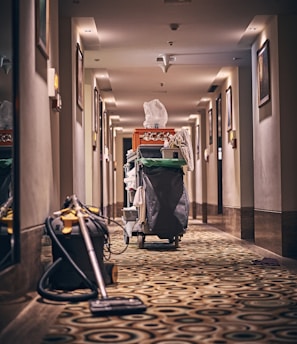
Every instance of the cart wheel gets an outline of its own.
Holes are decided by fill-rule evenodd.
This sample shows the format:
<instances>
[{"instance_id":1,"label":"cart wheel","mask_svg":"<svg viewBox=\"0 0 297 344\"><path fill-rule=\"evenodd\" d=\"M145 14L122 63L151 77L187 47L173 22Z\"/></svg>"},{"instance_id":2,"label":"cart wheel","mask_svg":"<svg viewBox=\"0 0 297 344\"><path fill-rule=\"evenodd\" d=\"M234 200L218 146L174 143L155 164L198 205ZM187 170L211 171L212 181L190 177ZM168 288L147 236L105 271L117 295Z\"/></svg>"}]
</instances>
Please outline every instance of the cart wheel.
<instances>
[{"instance_id":1,"label":"cart wheel","mask_svg":"<svg viewBox=\"0 0 297 344\"><path fill-rule=\"evenodd\" d=\"M124 243L128 245L129 243L129 236L126 234L124 234Z\"/></svg>"},{"instance_id":2,"label":"cart wheel","mask_svg":"<svg viewBox=\"0 0 297 344\"><path fill-rule=\"evenodd\" d=\"M179 236L177 236L179 235L175 236L174 241L175 248L178 248L179 246Z\"/></svg>"},{"instance_id":3,"label":"cart wheel","mask_svg":"<svg viewBox=\"0 0 297 344\"><path fill-rule=\"evenodd\" d=\"M143 234L138 234L137 239L138 243L138 247L140 248L144 248L145 235Z\"/></svg>"}]
</instances>

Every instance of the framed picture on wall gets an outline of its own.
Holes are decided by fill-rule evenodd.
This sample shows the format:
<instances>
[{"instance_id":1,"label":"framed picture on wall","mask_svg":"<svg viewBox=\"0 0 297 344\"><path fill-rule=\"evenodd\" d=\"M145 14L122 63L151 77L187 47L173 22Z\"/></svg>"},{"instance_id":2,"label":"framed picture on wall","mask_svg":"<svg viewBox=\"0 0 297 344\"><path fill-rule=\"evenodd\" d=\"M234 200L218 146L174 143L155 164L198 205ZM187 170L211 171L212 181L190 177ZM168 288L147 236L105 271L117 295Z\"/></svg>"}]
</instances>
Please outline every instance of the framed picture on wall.
<instances>
[{"instance_id":1,"label":"framed picture on wall","mask_svg":"<svg viewBox=\"0 0 297 344\"><path fill-rule=\"evenodd\" d=\"M77 103L78 107L82 110L83 110L83 66L84 68L83 54L80 48L79 42L78 44L77 42L76 53L76 87Z\"/></svg>"},{"instance_id":2,"label":"framed picture on wall","mask_svg":"<svg viewBox=\"0 0 297 344\"><path fill-rule=\"evenodd\" d=\"M208 112L209 124L209 144L210 146L213 142L213 110L211 109L210 108Z\"/></svg>"},{"instance_id":3,"label":"framed picture on wall","mask_svg":"<svg viewBox=\"0 0 297 344\"><path fill-rule=\"evenodd\" d=\"M266 40L262 46L257 52L257 68L258 90L258 106L260 107L267 103L270 99L270 59L269 44L269 40Z\"/></svg>"},{"instance_id":4,"label":"framed picture on wall","mask_svg":"<svg viewBox=\"0 0 297 344\"><path fill-rule=\"evenodd\" d=\"M228 131L232 130L232 119L233 121L232 114L232 90L231 86L229 86L226 91L226 104L227 122L227 131Z\"/></svg>"},{"instance_id":5,"label":"framed picture on wall","mask_svg":"<svg viewBox=\"0 0 297 344\"><path fill-rule=\"evenodd\" d=\"M49 32L48 25L48 5L49 0L35 0L35 14L36 36L36 44L39 49L44 57L48 60L48 30Z\"/></svg>"}]
</instances>

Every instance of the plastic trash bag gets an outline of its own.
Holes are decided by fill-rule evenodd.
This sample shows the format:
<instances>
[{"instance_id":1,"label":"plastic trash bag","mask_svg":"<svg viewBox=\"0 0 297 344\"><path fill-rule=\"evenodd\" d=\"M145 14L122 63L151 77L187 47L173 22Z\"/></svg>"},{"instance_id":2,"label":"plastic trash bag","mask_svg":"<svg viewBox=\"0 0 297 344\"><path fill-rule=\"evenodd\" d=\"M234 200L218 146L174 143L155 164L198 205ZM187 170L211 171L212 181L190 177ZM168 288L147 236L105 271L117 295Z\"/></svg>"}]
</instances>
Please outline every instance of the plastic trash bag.
<instances>
[{"instance_id":1,"label":"plastic trash bag","mask_svg":"<svg viewBox=\"0 0 297 344\"><path fill-rule=\"evenodd\" d=\"M143 124L145 128L165 128L167 123L168 117L167 111L165 107L158 99L155 99L148 102L144 102L143 106L144 108L145 116L145 120Z\"/></svg>"}]
</instances>

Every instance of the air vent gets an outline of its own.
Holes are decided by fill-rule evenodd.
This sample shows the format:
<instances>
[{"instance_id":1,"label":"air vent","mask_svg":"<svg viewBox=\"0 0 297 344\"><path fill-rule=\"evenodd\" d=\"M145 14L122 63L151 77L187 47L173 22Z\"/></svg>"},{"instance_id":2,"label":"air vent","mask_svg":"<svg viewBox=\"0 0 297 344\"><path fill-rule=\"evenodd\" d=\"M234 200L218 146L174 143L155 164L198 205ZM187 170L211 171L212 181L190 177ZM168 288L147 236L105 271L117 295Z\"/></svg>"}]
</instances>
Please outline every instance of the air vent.
<instances>
[{"instance_id":1,"label":"air vent","mask_svg":"<svg viewBox=\"0 0 297 344\"><path fill-rule=\"evenodd\" d=\"M212 93L217 89L218 85L211 85L208 90L209 93Z\"/></svg>"},{"instance_id":2,"label":"air vent","mask_svg":"<svg viewBox=\"0 0 297 344\"><path fill-rule=\"evenodd\" d=\"M164 56L166 55L163 55L156 58L157 63L158 62L164 62ZM167 62L174 62L176 60L174 56L169 56L169 61Z\"/></svg>"},{"instance_id":3,"label":"air vent","mask_svg":"<svg viewBox=\"0 0 297 344\"><path fill-rule=\"evenodd\" d=\"M171 3L176 4L190 3L193 1L191 0L164 0L164 3L167 4L173 4Z\"/></svg>"}]
</instances>

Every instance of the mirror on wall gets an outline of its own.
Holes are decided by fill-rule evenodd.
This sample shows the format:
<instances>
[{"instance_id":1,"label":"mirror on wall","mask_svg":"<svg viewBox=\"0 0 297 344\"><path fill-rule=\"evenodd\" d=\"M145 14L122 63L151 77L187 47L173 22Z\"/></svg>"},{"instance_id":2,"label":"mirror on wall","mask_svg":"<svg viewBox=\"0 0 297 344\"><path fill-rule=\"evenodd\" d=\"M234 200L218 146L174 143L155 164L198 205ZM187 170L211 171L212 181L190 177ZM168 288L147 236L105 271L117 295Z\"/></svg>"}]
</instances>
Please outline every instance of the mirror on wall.
<instances>
[{"instance_id":1,"label":"mirror on wall","mask_svg":"<svg viewBox=\"0 0 297 344\"><path fill-rule=\"evenodd\" d=\"M6 1L1 5L0 18L0 117L0 271L15 263L18 259L18 255L17 250L18 244L15 239L19 237L16 232L14 207L15 205L14 189L15 185L14 181L15 169L15 152L14 148L15 141L14 137L15 109L15 96L16 98L15 85L14 65L13 61L16 44L14 41L15 31L13 20L15 20L14 15L16 1Z\"/></svg>"}]
</instances>

